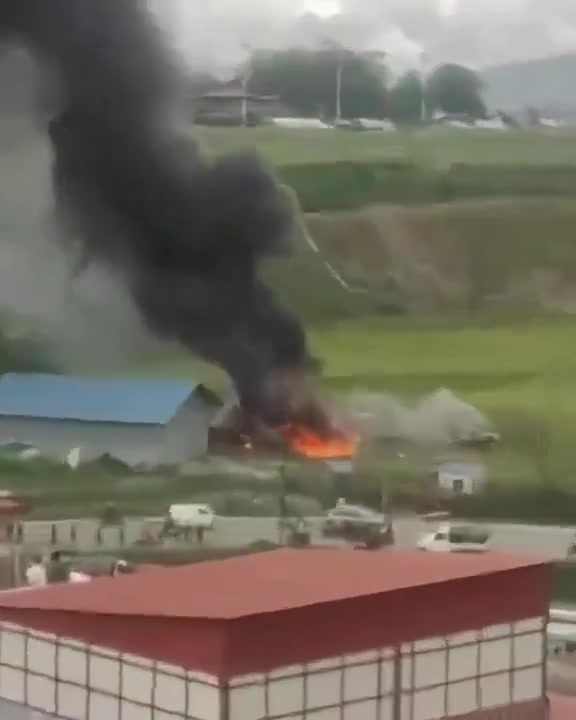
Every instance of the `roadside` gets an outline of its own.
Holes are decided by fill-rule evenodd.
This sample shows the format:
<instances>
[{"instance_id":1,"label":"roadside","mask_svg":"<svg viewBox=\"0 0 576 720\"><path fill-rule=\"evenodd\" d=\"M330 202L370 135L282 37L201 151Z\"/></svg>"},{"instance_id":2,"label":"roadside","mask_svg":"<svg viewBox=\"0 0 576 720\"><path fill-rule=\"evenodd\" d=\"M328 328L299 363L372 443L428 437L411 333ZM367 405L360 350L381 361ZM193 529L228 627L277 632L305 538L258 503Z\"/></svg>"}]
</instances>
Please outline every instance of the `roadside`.
<instances>
[{"instance_id":1,"label":"roadside","mask_svg":"<svg viewBox=\"0 0 576 720\"><path fill-rule=\"evenodd\" d=\"M27 521L23 523L22 544L31 547L43 547L54 545L84 549L129 547L140 541L146 531L158 532L164 519L157 517L126 518L121 526L102 527L98 518L66 519L55 521ZM481 524L492 532L491 545L498 549L547 555L554 558L564 558L574 533L573 529L557 526L538 526L489 522ZM216 519L214 531L205 534L204 545L218 547L246 546L257 541L278 542L279 534L279 517L232 517L219 515ZM421 534L431 526L415 514L396 514L393 519L397 545L402 548L415 547ZM308 516L314 541L320 538L321 516Z\"/></svg>"}]
</instances>

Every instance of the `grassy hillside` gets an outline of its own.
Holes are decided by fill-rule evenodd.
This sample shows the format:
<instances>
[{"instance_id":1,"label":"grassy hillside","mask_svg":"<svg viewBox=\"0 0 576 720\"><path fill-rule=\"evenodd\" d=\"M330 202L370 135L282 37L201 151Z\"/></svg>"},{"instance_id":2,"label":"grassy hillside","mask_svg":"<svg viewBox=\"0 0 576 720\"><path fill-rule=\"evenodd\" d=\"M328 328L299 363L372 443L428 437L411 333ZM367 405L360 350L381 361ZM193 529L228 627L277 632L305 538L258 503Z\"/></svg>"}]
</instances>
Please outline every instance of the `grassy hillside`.
<instances>
[{"instance_id":1,"label":"grassy hillside","mask_svg":"<svg viewBox=\"0 0 576 720\"><path fill-rule=\"evenodd\" d=\"M576 320L571 315L576 309L576 203L570 198L534 199L475 200L409 207L396 204L370 206L354 212L310 214L306 217L308 231L319 253L301 236L293 259L269 264L264 270L288 303L304 317L317 352L326 362L326 385L343 395L358 388L387 391L415 398L445 385L486 412L503 436L503 443L488 459L494 478L518 484L543 481L571 484L576 460L576 414L573 401L576 389ZM452 163L500 168L521 178L529 167L545 187L550 168L571 173L576 164L576 142L564 134L436 132L413 134L366 134L264 130L203 130L197 134L214 153L255 145L285 172L301 163L349 161L359 164L401 159L421 168L441 170ZM168 364L138 368L140 374L193 375L223 388L224 377L181 356ZM391 456L381 463L379 474L397 480L406 477L406 464ZM7 237L15 238L22 229L7 204L0 222ZM12 196L23 205L35 199L22 191L27 181L22 174ZM421 477L435 457L413 460L412 477ZM14 177L0 176L6 194L15 183ZM13 168L23 165L14 157ZM33 185L30 194L41 192Z\"/></svg>"},{"instance_id":2,"label":"grassy hillside","mask_svg":"<svg viewBox=\"0 0 576 720\"><path fill-rule=\"evenodd\" d=\"M543 482L573 488L576 462L576 406L573 401L576 391L576 321L572 319L534 319L528 323L499 322L493 318L485 326L433 320L374 318L310 328L313 349L326 361L324 383L343 403L349 393L365 390L390 393L411 402L442 387L447 387L485 413L502 436L502 442L483 458L490 468L492 480L514 486L525 486ZM393 448L378 455L378 472L382 482L421 480L439 458L454 456L438 454L438 450L414 451L401 460ZM199 368L186 358L163 368L162 373L174 376L198 375Z\"/></svg>"},{"instance_id":3,"label":"grassy hillside","mask_svg":"<svg viewBox=\"0 0 576 720\"><path fill-rule=\"evenodd\" d=\"M461 202L412 208L380 205L353 212L306 215L306 227L320 253L314 253L301 236L294 258L272 264L268 269L270 279L294 308L311 322L379 315L402 314L422 316L447 314L468 317L485 312L525 318L541 313L571 313L576 311L576 205L570 200L540 199L506 199Z\"/></svg>"}]
</instances>

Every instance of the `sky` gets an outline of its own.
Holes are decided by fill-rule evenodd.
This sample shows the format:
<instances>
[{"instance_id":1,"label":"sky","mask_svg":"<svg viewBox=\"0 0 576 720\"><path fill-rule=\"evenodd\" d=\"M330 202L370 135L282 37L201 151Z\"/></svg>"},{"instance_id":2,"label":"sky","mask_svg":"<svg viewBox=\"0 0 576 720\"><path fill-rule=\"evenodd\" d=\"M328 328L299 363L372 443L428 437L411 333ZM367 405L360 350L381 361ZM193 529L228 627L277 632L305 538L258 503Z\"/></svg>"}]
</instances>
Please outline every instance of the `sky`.
<instances>
[{"instance_id":1,"label":"sky","mask_svg":"<svg viewBox=\"0 0 576 720\"><path fill-rule=\"evenodd\" d=\"M576 0L149 0L159 12L161 23L175 46L190 66L200 70L212 70L225 75L245 58L250 47L278 48L296 44L311 46L326 38L337 40L353 50L380 50L387 53L387 63L394 73L412 67L427 67L443 62L458 62L476 68L507 62L576 51Z\"/></svg>"}]
</instances>

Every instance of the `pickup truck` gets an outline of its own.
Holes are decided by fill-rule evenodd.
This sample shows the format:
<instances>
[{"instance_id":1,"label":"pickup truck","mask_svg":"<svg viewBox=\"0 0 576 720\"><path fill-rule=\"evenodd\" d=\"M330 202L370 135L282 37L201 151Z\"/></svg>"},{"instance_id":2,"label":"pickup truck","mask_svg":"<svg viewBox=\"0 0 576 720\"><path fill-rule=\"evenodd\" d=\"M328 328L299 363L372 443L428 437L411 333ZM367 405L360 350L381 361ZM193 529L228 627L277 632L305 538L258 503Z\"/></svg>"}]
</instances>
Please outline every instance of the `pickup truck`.
<instances>
[{"instance_id":1,"label":"pickup truck","mask_svg":"<svg viewBox=\"0 0 576 720\"><path fill-rule=\"evenodd\" d=\"M447 524L440 526L436 531L424 534L419 540L417 546L419 550L433 552L450 552L479 553L486 552L489 548L489 541L491 533L480 528L469 526L454 526Z\"/></svg>"}]
</instances>

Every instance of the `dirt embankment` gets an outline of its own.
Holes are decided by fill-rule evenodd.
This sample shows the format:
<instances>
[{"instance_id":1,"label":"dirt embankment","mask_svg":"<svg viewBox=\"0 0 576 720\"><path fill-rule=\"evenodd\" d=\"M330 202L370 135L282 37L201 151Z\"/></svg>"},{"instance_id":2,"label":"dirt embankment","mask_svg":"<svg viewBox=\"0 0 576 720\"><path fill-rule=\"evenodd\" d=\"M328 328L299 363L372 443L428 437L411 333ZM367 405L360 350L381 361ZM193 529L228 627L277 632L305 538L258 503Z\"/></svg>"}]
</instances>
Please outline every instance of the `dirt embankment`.
<instances>
[{"instance_id":1,"label":"dirt embankment","mask_svg":"<svg viewBox=\"0 0 576 720\"><path fill-rule=\"evenodd\" d=\"M316 274L310 299L317 302L326 281L322 279L322 259L331 264L359 297L362 292L385 303L397 303L406 311L417 313L451 310L478 310L485 306L502 305L538 308L551 311L576 312L576 203L571 200L541 199L506 199L502 200L478 200L420 207L374 206L351 212L306 215L306 229L321 253L314 258ZM310 260L301 255L299 262L310 271Z\"/></svg>"}]
</instances>

